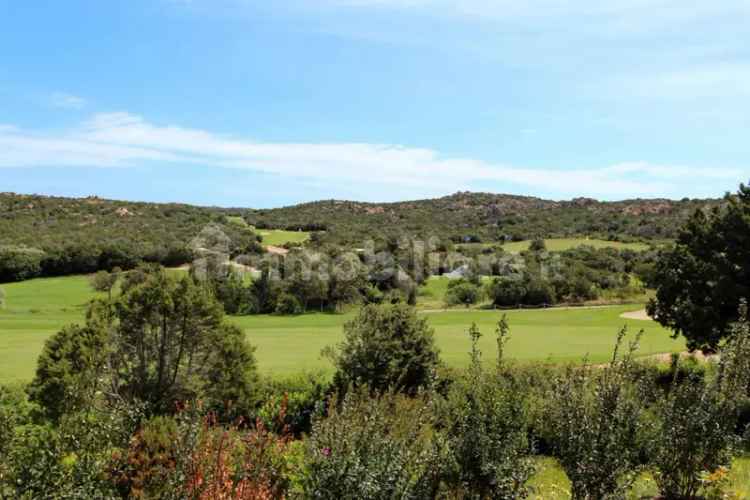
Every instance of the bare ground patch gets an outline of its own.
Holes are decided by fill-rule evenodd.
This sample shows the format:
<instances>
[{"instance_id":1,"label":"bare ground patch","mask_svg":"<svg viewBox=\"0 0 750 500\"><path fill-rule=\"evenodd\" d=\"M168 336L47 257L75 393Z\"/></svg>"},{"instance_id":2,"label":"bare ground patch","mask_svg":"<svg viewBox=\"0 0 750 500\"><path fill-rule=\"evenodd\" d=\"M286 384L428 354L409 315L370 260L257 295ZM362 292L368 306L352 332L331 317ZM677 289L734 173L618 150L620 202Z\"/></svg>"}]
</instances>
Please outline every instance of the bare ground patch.
<instances>
[{"instance_id":1,"label":"bare ground patch","mask_svg":"<svg viewBox=\"0 0 750 500\"><path fill-rule=\"evenodd\" d=\"M636 311L625 312L620 315L621 318L627 319L647 321L651 321L653 319L646 313L648 312L644 309Z\"/></svg>"}]
</instances>

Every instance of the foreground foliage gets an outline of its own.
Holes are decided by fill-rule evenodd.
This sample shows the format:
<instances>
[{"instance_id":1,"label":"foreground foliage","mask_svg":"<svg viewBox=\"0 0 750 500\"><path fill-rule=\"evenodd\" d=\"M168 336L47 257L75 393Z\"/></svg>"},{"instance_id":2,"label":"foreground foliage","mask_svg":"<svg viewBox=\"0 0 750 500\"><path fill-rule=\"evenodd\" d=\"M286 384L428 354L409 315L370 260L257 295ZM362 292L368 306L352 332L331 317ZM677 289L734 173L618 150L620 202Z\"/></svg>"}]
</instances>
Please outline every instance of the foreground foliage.
<instances>
[{"instance_id":1,"label":"foreground foliage","mask_svg":"<svg viewBox=\"0 0 750 500\"><path fill-rule=\"evenodd\" d=\"M144 268L129 274L121 286L122 294L116 298L92 302L85 327L70 326L48 340L39 361L36 376L28 389L32 400L40 404L50 418L57 419L63 414L82 409L99 399L106 404L114 401L146 405L147 411L153 415L174 412L175 402L205 398L208 405L218 411L231 401L234 405L227 415L237 411L245 413L254 402L255 362L253 352L240 329L225 322L221 308L208 290L188 277L174 278L160 268Z\"/></svg>"}]
</instances>

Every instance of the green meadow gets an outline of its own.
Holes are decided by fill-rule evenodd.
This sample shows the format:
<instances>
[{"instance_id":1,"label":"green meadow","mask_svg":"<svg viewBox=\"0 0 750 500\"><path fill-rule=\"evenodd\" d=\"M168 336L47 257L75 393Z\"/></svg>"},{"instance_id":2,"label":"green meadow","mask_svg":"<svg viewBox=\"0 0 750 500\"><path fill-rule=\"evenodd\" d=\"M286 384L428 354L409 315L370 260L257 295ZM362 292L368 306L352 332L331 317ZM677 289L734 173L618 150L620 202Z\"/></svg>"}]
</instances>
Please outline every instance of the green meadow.
<instances>
[{"instance_id":1,"label":"green meadow","mask_svg":"<svg viewBox=\"0 0 750 500\"><path fill-rule=\"evenodd\" d=\"M261 230L257 232L262 238L262 243L266 245L279 246L289 243L301 243L309 239L310 233L302 231L269 230Z\"/></svg>"},{"instance_id":2,"label":"green meadow","mask_svg":"<svg viewBox=\"0 0 750 500\"><path fill-rule=\"evenodd\" d=\"M586 355L593 362L605 362L610 355L617 331L626 324L633 333L644 328L640 354L645 355L682 350L685 345L680 341L671 339L668 331L653 322L621 319L621 313L642 308L639 304L610 307L508 311L512 335L507 348L507 356L520 362L578 362ZM48 278L1 285L7 295L5 308L0 311L0 383L15 380L28 380L33 376L36 359L46 339L66 324L83 321L86 303L94 296L84 275L60 278ZM314 313L291 317L266 315L234 317L234 321L245 330L251 343L257 347L256 355L261 372L273 374L288 374L305 370L327 370L330 364L320 356L321 349L341 341L343 324L354 315L354 311L342 314ZM423 311L434 329L443 360L449 365L460 366L466 363L469 344L466 330L475 321L483 333L481 346L488 361L494 358L494 328L501 314L495 311L469 310Z\"/></svg>"},{"instance_id":3,"label":"green meadow","mask_svg":"<svg viewBox=\"0 0 750 500\"><path fill-rule=\"evenodd\" d=\"M641 251L646 250L650 247L643 243L625 243L621 242L596 239L580 238L573 238L565 239L562 238L558 239L545 239L545 244L548 251L563 251L582 246L590 246L596 248L612 248L621 250L628 249L635 251ZM525 241L510 242L503 244L503 249L508 252L513 253L519 253L528 249L532 241L527 240ZM491 246L488 244L481 243L471 244L461 244L460 246L470 247L474 245L479 246Z\"/></svg>"}]
</instances>

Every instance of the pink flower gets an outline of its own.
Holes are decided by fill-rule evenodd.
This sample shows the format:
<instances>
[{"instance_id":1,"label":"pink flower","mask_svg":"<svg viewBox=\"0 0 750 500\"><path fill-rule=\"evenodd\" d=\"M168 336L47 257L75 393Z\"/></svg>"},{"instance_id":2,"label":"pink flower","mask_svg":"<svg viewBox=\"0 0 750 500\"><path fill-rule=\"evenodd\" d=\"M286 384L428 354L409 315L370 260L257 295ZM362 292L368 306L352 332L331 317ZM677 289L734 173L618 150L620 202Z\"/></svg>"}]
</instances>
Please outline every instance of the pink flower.
<instances>
[{"instance_id":1,"label":"pink flower","mask_svg":"<svg viewBox=\"0 0 750 500\"><path fill-rule=\"evenodd\" d=\"M330 456L331 452L331 448L330 447L326 447L322 449L322 454L327 457Z\"/></svg>"}]
</instances>

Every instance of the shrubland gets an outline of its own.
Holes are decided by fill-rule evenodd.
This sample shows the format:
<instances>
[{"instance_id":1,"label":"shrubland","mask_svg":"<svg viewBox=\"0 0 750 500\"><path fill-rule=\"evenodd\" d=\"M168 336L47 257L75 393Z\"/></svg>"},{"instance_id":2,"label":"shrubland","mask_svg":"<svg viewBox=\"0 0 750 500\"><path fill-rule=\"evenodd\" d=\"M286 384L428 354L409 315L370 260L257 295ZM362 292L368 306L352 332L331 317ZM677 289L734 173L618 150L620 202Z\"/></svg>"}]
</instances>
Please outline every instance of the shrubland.
<instances>
[{"instance_id":1,"label":"shrubland","mask_svg":"<svg viewBox=\"0 0 750 500\"><path fill-rule=\"evenodd\" d=\"M353 260L348 275L309 280L292 270L276 281L269 266L249 283L218 266L177 276L156 265L142 265L125 274L139 259L124 261L119 251L106 254L107 271L92 277L92 285L103 293L88 305L84 323L66 326L49 339L38 361L35 379L27 386L0 387L0 498L476 498L523 498L539 494L533 479L543 456L556 461L571 485L565 493L575 499L626 498L643 475L654 478L650 495L670 499L727 497L732 465L748 446L748 410L750 398L750 328L745 300L747 187L709 216L694 215L676 245L658 255L582 248L552 254L562 268L558 277L545 277L549 254L539 241L520 255L526 275L510 281L504 272L485 280L473 268L451 288L456 302L465 305L484 292L497 305L591 299L592 294L633 286L632 274L658 287L652 309L657 319L687 338L689 347L718 352L719 358L706 365L689 364L676 355L666 369L637 359L637 343L624 345L625 331L614 336L611 363L585 366L516 365L503 357L511 327L500 317L496 329L497 364L483 363L477 326L466 325L471 345L466 369L444 367L429 324L412 307L418 285L430 275L429 265L415 258L414 248L390 244L394 262ZM345 327L343 343L326 350L335 373L332 380L314 373L285 380L259 376L254 351L241 330L226 321L224 310L295 311L368 301ZM9 268L18 273L34 272L38 255L32 248L15 247ZM266 213L246 214L249 222L262 226L275 225ZM431 213L417 202L410 207L415 217ZM607 230L631 228L615 217ZM325 246L325 238L315 232L311 244ZM685 270L695 270L695 287L686 280ZM546 225L530 211L525 222ZM593 206L584 200L570 210ZM482 239L484 234L450 237ZM250 231L232 218L230 225ZM538 202L541 211L556 208ZM303 248L294 257L308 259ZM329 247L328 258L341 256ZM390 214L373 208L372 215Z\"/></svg>"},{"instance_id":2,"label":"shrubland","mask_svg":"<svg viewBox=\"0 0 750 500\"><path fill-rule=\"evenodd\" d=\"M533 478L542 453L556 459L572 483L571 496L581 499L620 498L642 473L651 473L665 498L685 498L722 489L745 435L741 409L748 396L750 332L745 314L733 325L731 339L722 347L721 362L708 370L682 369L678 358L666 371L636 361L637 345L623 346L624 333L613 337L614 356L607 366L518 366L503 356L512 329L502 317L496 327L497 363L483 363L477 326L467 327L472 346L466 369L445 369L432 342L430 327L406 304L369 305L347 325L344 343L331 349L336 374L332 382L314 373L286 379L270 379L257 375L251 346L224 325L220 307L204 281L167 276L160 268L144 268L118 285L116 293L91 304L86 324L67 327L51 340L40 358L37 376L30 386L0 389L0 493L12 498L90 498L94 497L191 498L520 498L536 495Z\"/></svg>"}]
</instances>

